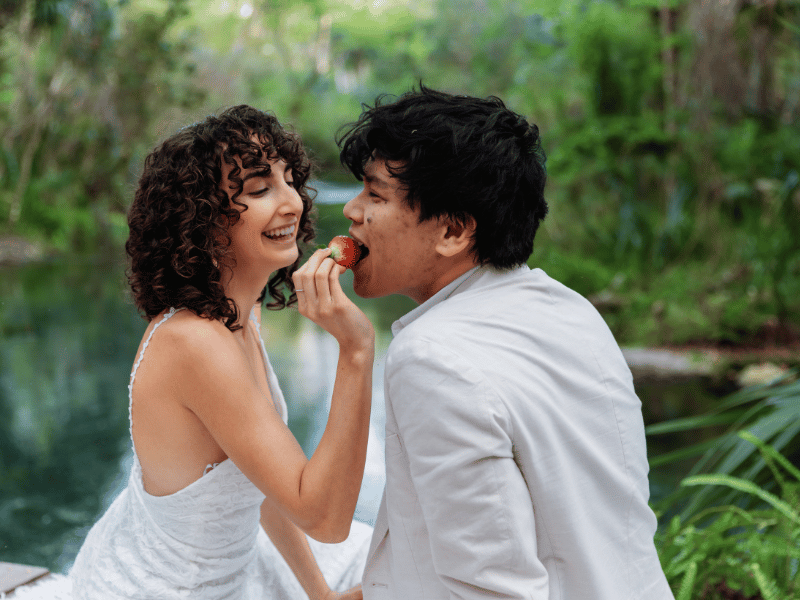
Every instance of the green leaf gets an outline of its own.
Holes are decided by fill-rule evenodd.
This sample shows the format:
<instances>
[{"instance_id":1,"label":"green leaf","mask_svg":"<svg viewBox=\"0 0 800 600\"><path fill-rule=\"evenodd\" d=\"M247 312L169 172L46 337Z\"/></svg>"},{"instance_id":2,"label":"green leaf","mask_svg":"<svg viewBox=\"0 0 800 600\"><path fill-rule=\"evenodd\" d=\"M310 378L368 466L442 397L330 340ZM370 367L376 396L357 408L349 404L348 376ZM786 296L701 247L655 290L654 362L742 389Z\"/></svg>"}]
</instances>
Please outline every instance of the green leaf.
<instances>
[{"instance_id":1,"label":"green leaf","mask_svg":"<svg viewBox=\"0 0 800 600\"><path fill-rule=\"evenodd\" d=\"M771 505L782 514L795 523L800 524L800 514L794 511L790 505L773 494L766 491L749 481L728 475L720 474L710 474L706 475L697 475L688 477L681 482L681 486L714 485L726 486L736 490L754 495L758 497Z\"/></svg>"},{"instance_id":2,"label":"green leaf","mask_svg":"<svg viewBox=\"0 0 800 600\"><path fill-rule=\"evenodd\" d=\"M800 469L796 468L791 462L773 447L763 441L748 431L742 431L738 433L739 437L757 446L761 452L780 464L782 466L800 482Z\"/></svg>"},{"instance_id":3,"label":"green leaf","mask_svg":"<svg viewBox=\"0 0 800 600\"><path fill-rule=\"evenodd\" d=\"M754 577L763 596L764 600L781 600L777 587L774 581L765 575L758 563L752 563L750 567L753 573Z\"/></svg>"},{"instance_id":4,"label":"green leaf","mask_svg":"<svg viewBox=\"0 0 800 600\"><path fill-rule=\"evenodd\" d=\"M677 419L653 424L646 427L645 431L647 435L652 435L679 432L694 429L722 425L728 425L736 421L738 415L730 414L708 414Z\"/></svg>"},{"instance_id":5,"label":"green leaf","mask_svg":"<svg viewBox=\"0 0 800 600\"><path fill-rule=\"evenodd\" d=\"M698 569L698 565L696 561L690 564L682 580L680 588L675 600L690 600L694 584Z\"/></svg>"},{"instance_id":6,"label":"green leaf","mask_svg":"<svg viewBox=\"0 0 800 600\"><path fill-rule=\"evenodd\" d=\"M651 468L678 461L706 452L708 450L719 446L719 437L683 448L670 452L658 455L649 459L649 464Z\"/></svg>"},{"instance_id":7,"label":"green leaf","mask_svg":"<svg viewBox=\"0 0 800 600\"><path fill-rule=\"evenodd\" d=\"M800 35L800 26L793 23L789 20L779 16L775 16L776 20L785 28L791 31L796 35Z\"/></svg>"}]
</instances>

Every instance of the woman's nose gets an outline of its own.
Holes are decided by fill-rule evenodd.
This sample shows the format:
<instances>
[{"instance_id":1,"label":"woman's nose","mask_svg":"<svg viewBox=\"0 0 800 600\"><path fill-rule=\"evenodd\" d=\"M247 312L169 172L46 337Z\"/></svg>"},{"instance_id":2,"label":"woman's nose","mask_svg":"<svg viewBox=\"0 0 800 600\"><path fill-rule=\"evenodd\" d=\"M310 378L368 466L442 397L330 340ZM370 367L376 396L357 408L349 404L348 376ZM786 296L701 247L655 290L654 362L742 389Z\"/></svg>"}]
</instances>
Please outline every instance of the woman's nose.
<instances>
[{"instance_id":1,"label":"woman's nose","mask_svg":"<svg viewBox=\"0 0 800 600\"><path fill-rule=\"evenodd\" d=\"M291 185L287 184L283 189L282 200L282 207L284 211L298 214L301 214L303 210L303 202L297 190Z\"/></svg>"}]
</instances>

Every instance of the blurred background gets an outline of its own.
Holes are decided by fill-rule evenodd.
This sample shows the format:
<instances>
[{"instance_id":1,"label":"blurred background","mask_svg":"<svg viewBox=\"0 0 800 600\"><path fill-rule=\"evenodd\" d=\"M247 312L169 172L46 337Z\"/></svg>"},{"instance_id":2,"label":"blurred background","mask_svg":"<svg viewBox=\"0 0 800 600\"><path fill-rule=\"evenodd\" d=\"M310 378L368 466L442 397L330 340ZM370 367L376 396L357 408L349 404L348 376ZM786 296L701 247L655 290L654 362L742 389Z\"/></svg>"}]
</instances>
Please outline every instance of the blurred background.
<instances>
[{"instance_id":1,"label":"blurred background","mask_svg":"<svg viewBox=\"0 0 800 600\"><path fill-rule=\"evenodd\" d=\"M272 112L302 135L317 164L319 242L347 229L340 205L355 194L354 181L339 165L335 133L381 93L399 94L418 84L478 96L496 95L539 126L547 157L549 210L529 262L592 300L629 357L648 426L652 498L661 520L659 547L671 584L688 598L791 598L797 589L800 536L800 474L792 471L800 456L800 177L800 0L4 0L0 6L0 559L67 570L88 527L124 484L130 458L127 416L127 378L144 325L125 290L125 215L146 153L173 131L232 104L247 103ZM289 310L264 315L264 336L292 409L290 424L308 453L312 452L324 421L336 350L318 330ZM357 517L372 520L382 484L382 389L377 386L371 459ZM381 353L390 341L390 322L412 307L404 298L391 298L362 305L377 326ZM780 505L743 488L742 481L753 482Z\"/></svg>"}]
</instances>

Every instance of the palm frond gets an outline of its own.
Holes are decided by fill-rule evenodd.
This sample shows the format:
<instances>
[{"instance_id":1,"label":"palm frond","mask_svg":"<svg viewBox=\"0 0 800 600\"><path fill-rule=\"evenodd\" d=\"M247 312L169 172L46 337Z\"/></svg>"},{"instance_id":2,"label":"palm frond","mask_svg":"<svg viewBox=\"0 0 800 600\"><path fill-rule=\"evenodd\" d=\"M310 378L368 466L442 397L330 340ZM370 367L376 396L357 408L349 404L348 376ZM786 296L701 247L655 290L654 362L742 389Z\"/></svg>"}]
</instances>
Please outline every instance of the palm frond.
<instances>
[{"instance_id":1,"label":"palm frond","mask_svg":"<svg viewBox=\"0 0 800 600\"><path fill-rule=\"evenodd\" d=\"M648 426L646 432L650 436L676 432L697 431L702 441L687 447L660 454L650 458L650 467L659 467L700 456L688 472L689 476L711 473L730 476L753 482L758 486L782 485L780 477L771 476L770 459L777 460L772 453L758 452L767 445L785 462L789 462L781 453L794 447L800 440L800 380L796 380L797 373L792 371L770 383L742 389L726 397L712 410L702 415L672 420ZM728 505L736 499L750 507L758 495L742 495L742 490L722 485L706 485L698 490L681 486L658 503L662 507L680 508L680 514L684 520L711 505ZM726 426L724 433L702 440L704 430L720 426ZM740 437L739 432L746 432L749 437Z\"/></svg>"}]
</instances>

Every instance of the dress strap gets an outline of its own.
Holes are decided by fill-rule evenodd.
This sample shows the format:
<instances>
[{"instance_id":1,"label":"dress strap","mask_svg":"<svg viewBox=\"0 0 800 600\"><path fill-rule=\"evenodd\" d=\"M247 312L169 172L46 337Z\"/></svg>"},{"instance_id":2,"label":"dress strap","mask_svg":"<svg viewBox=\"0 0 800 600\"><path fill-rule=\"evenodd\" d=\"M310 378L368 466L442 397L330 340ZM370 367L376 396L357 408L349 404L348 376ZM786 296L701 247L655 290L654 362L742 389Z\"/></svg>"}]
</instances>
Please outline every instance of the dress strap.
<instances>
[{"instance_id":1,"label":"dress strap","mask_svg":"<svg viewBox=\"0 0 800 600\"><path fill-rule=\"evenodd\" d=\"M165 313L162 319L154 325L143 345L137 360L135 363L131 373L129 385L129 392L130 392L136 373L143 358L145 350L149 344L152 337L158 327L179 311L184 310L183 306L182 308L170 308L167 313Z\"/></svg>"},{"instance_id":2,"label":"dress strap","mask_svg":"<svg viewBox=\"0 0 800 600\"><path fill-rule=\"evenodd\" d=\"M166 312L161 320L155 323L143 345L141 350L132 370L128 387L129 393L129 429L132 445L133 441L132 429L133 425L132 416L132 388L135 376L144 355L145 350L149 344L152 337L158 327L179 311L184 310L184 307L178 308L177 309L173 307ZM135 453L135 443L134 445L134 455Z\"/></svg>"}]
</instances>

